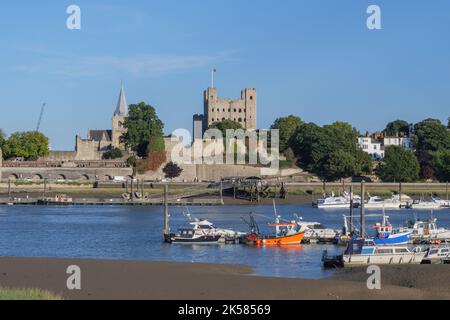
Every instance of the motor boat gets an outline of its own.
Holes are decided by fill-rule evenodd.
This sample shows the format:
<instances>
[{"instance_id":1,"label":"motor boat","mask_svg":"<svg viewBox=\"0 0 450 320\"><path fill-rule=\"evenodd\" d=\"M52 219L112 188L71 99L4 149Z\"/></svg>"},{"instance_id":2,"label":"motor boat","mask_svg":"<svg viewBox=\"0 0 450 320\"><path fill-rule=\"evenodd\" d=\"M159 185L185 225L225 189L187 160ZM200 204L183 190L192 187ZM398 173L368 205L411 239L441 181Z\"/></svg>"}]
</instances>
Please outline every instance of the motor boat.
<instances>
[{"instance_id":1,"label":"motor boat","mask_svg":"<svg viewBox=\"0 0 450 320\"><path fill-rule=\"evenodd\" d=\"M409 209L422 210L435 210L442 209L446 206L443 205L439 202L433 200L431 201L415 200L410 204L405 207Z\"/></svg>"},{"instance_id":2,"label":"motor boat","mask_svg":"<svg viewBox=\"0 0 450 320\"><path fill-rule=\"evenodd\" d=\"M448 264L450 263L450 245L446 244L448 245L442 246L434 246L430 247L426 250L426 254L422 262L422 264L437 264L441 263Z\"/></svg>"},{"instance_id":3,"label":"motor boat","mask_svg":"<svg viewBox=\"0 0 450 320\"><path fill-rule=\"evenodd\" d=\"M301 219L297 218L295 221L299 227L299 231L304 233L304 237L303 242L309 243L312 242L322 242L320 243L334 242L336 238L339 233L339 231L329 228L325 226L318 222L310 222L302 221Z\"/></svg>"},{"instance_id":4,"label":"motor boat","mask_svg":"<svg viewBox=\"0 0 450 320\"><path fill-rule=\"evenodd\" d=\"M385 265L408 264L420 264L425 256L426 253L419 248L415 248L411 250L406 246L379 246L371 239L352 239L343 255L329 257L327 251L324 251L322 259L325 266L332 266L351 267L373 265Z\"/></svg>"},{"instance_id":5,"label":"motor boat","mask_svg":"<svg viewBox=\"0 0 450 320\"><path fill-rule=\"evenodd\" d=\"M450 208L450 200L446 199L448 200L442 199L441 198L434 196L436 197L432 197L432 201L438 203L439 203L440 206L446 208Z\"/></svg>"},{"instance_id":6,"label":"motor boat","mask_svg":"<svg viewBox=\"0 0 450 320\"><path fill-rule=\"evenodd\" d=\"M331 208L329 209L340 208L349 208L350 206L351 200L351 196L348 192L344 192L342 196L336 196L333 192L330 196L315 200L312 204L314 208L315 207L320 209L324 209ZM360 205L361 201L361 197L357 195L353 195L353 204L356 208Z\"/></svg>"},{"instance_id":7,"label":"motor boat","mask_svg":"<svg viewBox=\"0 0 450 320\"><path fill-rule=\"evenodd\" d=\"M396 194L391 197L392 198L384 199L377 196L370 196L369 194L369 200L365 203L364 207L367 209L398 209L402 207L405 207L409 205L413 202L412 198L404 194L400 195Z\"/></svg>"},{"instance_id":8,"label":"motor boat","mask_svg":"<svg viewBox=\"0 0 450 320\"><path fill-rule=\"evenodd\" d=\"M376 230L376 234L373 240L376 246L383 246L402 245L410 243L410 231L396 232L395 233L394 229L389 220L389 216L388 218L383 211L383 218L382 223L378 223L372 227Z\"/></svg>"},{"instance_id":9,"label":"motor boat","mask_svg":"<svg viewBox=\"0 0 450 320\"><path fill-rule=\"evenodd\" d=\"M207 220L194 218L189 214L185 215L189 218L190 222L190 228L180 228L175 234L171 234L168 240L168 242L176 244L216 244L235 241L246 234L239 232L233 230L218 228L212 223Z\"/></svg>"}]
</instances>

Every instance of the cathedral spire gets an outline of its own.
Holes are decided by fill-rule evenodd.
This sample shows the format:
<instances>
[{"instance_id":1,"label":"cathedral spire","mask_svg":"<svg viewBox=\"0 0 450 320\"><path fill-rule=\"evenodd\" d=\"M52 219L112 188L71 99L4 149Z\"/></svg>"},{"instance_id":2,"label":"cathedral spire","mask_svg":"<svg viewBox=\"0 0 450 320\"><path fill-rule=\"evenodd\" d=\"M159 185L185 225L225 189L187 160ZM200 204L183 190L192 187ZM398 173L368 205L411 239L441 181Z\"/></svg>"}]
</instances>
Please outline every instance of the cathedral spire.
<instances>
[{"instance_id":1,"label":"cathedral spire","mask_svg":"<svg viewBox=\"0 0 450 320\"><path fill-rule=\"evenodd\" d=\"M122 85L120 92L119 98L116 109L114 115L115 116L128 116L129 110L129 108L126 101L125 94L123 86Z\"/></svg>"}]
</instances>

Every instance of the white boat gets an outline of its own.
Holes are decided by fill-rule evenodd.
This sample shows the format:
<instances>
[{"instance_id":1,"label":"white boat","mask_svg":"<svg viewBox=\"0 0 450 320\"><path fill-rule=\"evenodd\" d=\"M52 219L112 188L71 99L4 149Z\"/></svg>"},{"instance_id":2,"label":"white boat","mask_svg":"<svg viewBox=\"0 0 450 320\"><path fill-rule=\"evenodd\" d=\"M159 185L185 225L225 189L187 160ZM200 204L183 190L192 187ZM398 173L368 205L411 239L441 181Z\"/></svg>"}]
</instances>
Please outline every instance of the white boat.
<instances>
[{"instance_id":1,"label":"white boat","mask_svg":"<svg viewBox=\"0 0 450 320\"><path fill-rule=\"evenodd\" d=\"M371 240L358 239L360 240L351 240L345 252L342 257L342 265L345 267L372 265L383 265L406 264L420 264L422 261L426 253L417 248L411 250L406 246L378 246Z\"/></svg>"},{"instance_id":2,"label":"white boat","mask_svg":"<svg viewBox=\"0 0 450 320\"><path fill-rule=\"evenodd\" d=\"M400 195L397 194L388 199L384 199L377 196L370 196L369 194L369 199L365 205L364 205L366 209L399 209L399 208L407 206L413 202L412 198L404 194L401 195L401 199L400 200Z\"/></svg>"},{"instance_id":3,"label":"white boat","mask_svg":"<svg viewBox=\"0 0 450 320\"><path fill-rule=\"evenodd\" d=\"M351 195L349 193L345 192L344 192L342 196L336 196L333 192L330 197L326 197L319 199L316 200L312 203L313 207L314 207L322 209L331 208L350 208L351 199ZM357 195L353 195L353 203L357 208L361 202L361 197Z\"/></svg>"},{"instance_id":4,"label":"white boat","mask_svg":"<svg viewBox=\"0 0 450 320\"><path fill-rule=\"evenodd\" d=\"M215 244L227 242L236 241L241 237L245 236L245 233L237 232L233 230L227 229L218 228L212 223L207 220L199 219L193 217L189 214L185 215L189 218L190 222L190 228L182 228L178 229L177 233L170 235L168 242L172 243L187 244Z\"/></svg>"},{"instance_id":5,"label":"white boat","mask_svg":"<svg viewBox=\"0 0 450 320\"><path fill-rule=\"evenodd\" d=\"M408 208L418 210L434 210L443 209L444 207L441 203L434 201L430 201L414 200L411 204L406 207Z\"/></svg>"},{"instance_id":6,"label":"white boat","mask_svg":"<svg viewBox=\"0 0 450 320\"><path fill-rule=\"evenodd\" d=\"M327 227L318 222L307 222L300 220L302 219L298 219L295 221L300 228L299 231L304 233L304 242L310 242L314 241L321 242L334 242L339 232L333 229Z\"/></svg>"},{"instance_id":7,"label":"white boat","mask_svg":"<svg viewBox=\"0 0 450 320\"><path fill-rule=\"evenodd\" d=\"M422 262L424 264L429 264L446 263L450 263L450 245L446 245L444 246L436 247L438 246L430 247L426 250L426 254Z\"/></svg>"},{"instance_id":8,"label":"white boat","mask_svg":"<svg viewBox=\"0 0 450 320\"><path fill-rule=\"evenodd\" d=\"M427 221L422 221L418 220L414 222L410 222L406 227L399 228L398 231L403 232L407 231L410 232L410 237L412 241L418 243L422 242L426 243L435 242L442 242L450 240L450 230L443 228L439 228L437 225L437 219L434 218Z\"/></svg>"},{"instance_id":9,"label":"white boat","mask_svg":"<svg viewBox=\"0 0 450 320\"><path fill-rule=\"evenodd\" d=\"M450 208L450 200L447 199L447 200L439 198L440 197L432 197L433 202L439 203L439 204L441 207Z\"/></svg>"}]
</instances>

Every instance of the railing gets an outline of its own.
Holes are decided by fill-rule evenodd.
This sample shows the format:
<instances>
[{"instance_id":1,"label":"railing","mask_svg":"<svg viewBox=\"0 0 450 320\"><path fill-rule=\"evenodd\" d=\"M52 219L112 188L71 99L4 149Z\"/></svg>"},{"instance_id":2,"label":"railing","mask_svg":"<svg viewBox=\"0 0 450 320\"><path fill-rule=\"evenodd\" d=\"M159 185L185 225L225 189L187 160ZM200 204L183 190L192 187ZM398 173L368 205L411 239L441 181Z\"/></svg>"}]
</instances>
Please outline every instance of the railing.
<instances>
[{"instance_id":1,"label":"railing","mask_svg":"<svg viewBox=\"0 0 450 320\"><path fill-rule=\"evenodd\" d=\"M69 168L73 166L77 168L126 168L130 166L124 161L114 161L116 160L108 161L83 161L78 161L17 161L4 161L2 165L5 168L56 168L65 167Z\"/></svg>"}]
</instances>

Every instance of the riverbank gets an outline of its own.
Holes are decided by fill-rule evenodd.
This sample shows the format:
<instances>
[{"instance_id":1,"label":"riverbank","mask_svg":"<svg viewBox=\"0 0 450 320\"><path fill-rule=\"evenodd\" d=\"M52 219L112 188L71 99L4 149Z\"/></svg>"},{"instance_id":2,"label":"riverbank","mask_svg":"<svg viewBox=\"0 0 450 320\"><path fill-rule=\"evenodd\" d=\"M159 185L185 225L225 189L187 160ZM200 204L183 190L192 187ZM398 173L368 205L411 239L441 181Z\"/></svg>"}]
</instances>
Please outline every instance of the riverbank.
<instances>
[{"instance_id":1,"label":"riverbank","mask_svg":"<svg viewBox=\"0 0 450 320\"><path fill-rule=\"evenodd\" d=\"M368 290L366 286L367 275L360 269L338 273L333 279L313 280L277 278L253 276L251 268L245 266L205 264L157 262L61 259L25 258L0 258L0 285L9 288L34 288L49 291L60 295L65 299L128 299L209 300L225 299L238 300L244 299L259 300L276 300L325 299L329 300L344 299L450 299L450 280L448 276L449 266L412 266L384 268L382 272L382 290ZM81 268L81 291L69 291L66 286L67 279L66 268L74 264ZM402 275L401 282L396 278L397 273Z\"/></svg>"}]
</instances>

